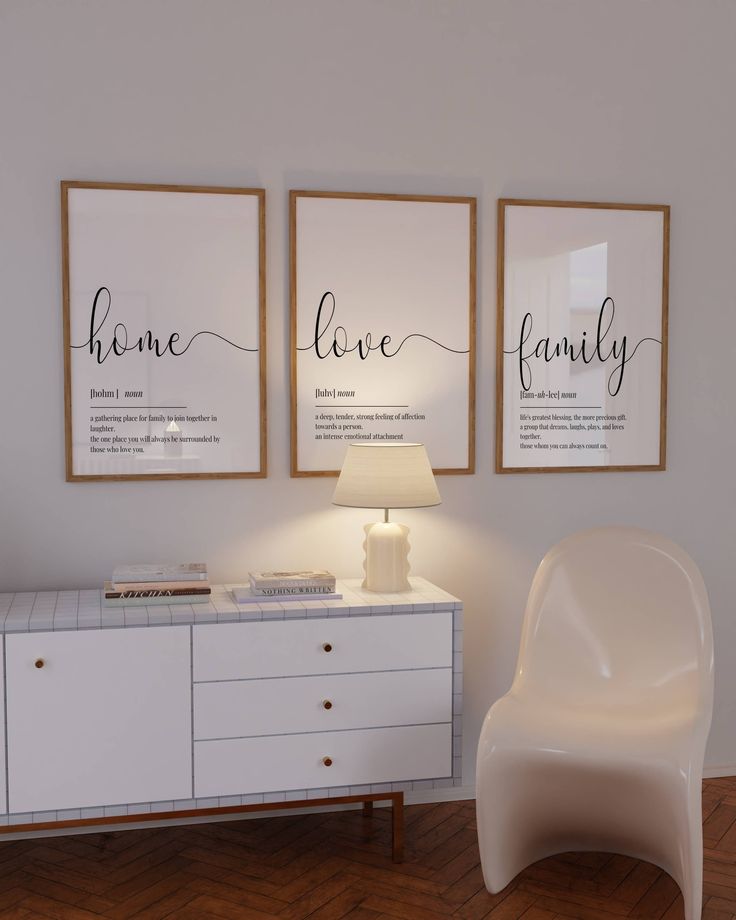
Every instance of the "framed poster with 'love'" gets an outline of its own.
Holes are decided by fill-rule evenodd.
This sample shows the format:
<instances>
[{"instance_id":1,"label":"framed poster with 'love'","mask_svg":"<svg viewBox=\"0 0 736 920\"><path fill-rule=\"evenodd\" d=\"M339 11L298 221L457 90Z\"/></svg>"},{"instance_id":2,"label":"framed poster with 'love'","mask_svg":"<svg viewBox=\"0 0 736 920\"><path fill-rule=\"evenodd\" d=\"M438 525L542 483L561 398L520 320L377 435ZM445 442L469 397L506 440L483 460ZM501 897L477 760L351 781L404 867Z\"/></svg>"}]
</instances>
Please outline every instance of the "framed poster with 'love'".
<instances>
[{"instance_id":1,"label":"framed poster with 'love'","mask_svg":"<svg viewBox=\"0 0 736 920\"><path fill-rule=\"evenodd\" d=\"M291 191L290 200L291 304L291 470L293 476L330 476L339 473L348 443L357 441L424 442L435 473L472 473L474 469L475 309L476 199L463 197Z\"/></svg>"},{"instance_id":2,"label":"framed poster with 'love'","mask_svg":"<svg viewBox=\"0 0 736 920\"><path fill-rule=\"evenodd\" d=\"M145 185L64 181L61 185L63 260L65 361L66 466L67 481L263 477L266 473L265 318L265 192L261 189Z\"/></svg>"},{"instance_id":3,"label":"framed poster with 'love'","mask_svg":"<svg viewBox=\"0 0 736 920\"><path fill-rule=\"evenodd\" d=\"M669 223L669 206L506 199L498 202L498 263L496 472L664 471L666 457L667 348Z\"/></svg>"}]
</instances>

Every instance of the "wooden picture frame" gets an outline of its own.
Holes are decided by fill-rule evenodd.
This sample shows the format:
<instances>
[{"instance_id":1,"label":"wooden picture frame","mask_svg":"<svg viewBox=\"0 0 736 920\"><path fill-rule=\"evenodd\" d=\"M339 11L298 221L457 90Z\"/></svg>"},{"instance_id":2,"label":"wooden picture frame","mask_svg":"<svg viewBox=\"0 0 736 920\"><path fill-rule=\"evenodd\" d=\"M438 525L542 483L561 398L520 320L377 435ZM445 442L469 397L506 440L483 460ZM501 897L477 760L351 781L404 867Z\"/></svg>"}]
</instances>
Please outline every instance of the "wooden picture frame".
<instances>
[{"instance_id":1,"label":"wooden picture frame","mask_svg":"<svg viewBox=\"0 0 736 920\"><path fill-rule=\"evenodd\" d=\"M290 194L291 462L291 476L338 476L348 442L384 439L425 443L436 474L472 474L475 462L476 199L471 197L431 196L292 190Z\"/></svg>"},{"instance_id":2,"label":"wooden picture frame","mask_svg":"<svg viewBox=\"0 0 736 920\"><path fill-rule=\"evenodd\" d=\"M73 181L61 181L66 481L97 481L261 478L267 475L265 243L265 189Z\"/></svg>"},{"instance_id":3,"label":"wooden picture frame","mask_svg":"<svg viewBox=\"0 0 736 920\"><path fill-rule=\"evenodd\" d=\"M662 471L666 466L667 348L670 208L666 205L511 199L498 200L497 279L496 444L495 469L499 473Z\"/></svg>"}]
</instances>

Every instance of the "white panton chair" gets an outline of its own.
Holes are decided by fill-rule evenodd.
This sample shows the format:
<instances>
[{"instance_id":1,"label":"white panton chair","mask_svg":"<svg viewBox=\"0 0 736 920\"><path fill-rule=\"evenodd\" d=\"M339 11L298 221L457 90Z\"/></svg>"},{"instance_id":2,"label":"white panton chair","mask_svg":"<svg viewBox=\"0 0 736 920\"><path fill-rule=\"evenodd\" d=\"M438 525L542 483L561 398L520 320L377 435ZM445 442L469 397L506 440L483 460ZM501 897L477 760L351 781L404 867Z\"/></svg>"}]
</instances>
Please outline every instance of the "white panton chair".
<instances>
[{"instance_id":1,"label":"white panton chair","mask_svg":"<svg viewBox=\"0 0 736 920\"><path fill-rule=\"evenodd\" d=\"M525 614L516 674L510 691L493 705L483 723L477 758L477 818L481 860L486 888L498 893L526 866L549 855L567 851L595 850L629 855L658 865L675 879L683 892L686 920L701 919L703 856L701 814L702 769L713 704L713 650L708 596L697 566L681 548L663 536L634 528L614 527L586 531L564 539L546 554L534 577Z\"/></svg>"}]
</instances>

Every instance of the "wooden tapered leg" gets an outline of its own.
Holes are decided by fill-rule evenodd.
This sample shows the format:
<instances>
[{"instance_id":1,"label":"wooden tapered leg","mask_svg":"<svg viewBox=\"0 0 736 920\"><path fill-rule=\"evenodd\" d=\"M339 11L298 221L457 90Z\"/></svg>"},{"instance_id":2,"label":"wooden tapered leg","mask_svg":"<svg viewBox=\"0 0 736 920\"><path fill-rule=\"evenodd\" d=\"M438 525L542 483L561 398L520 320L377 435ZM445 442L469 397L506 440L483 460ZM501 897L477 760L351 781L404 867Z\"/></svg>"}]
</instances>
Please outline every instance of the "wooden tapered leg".
<instances>
[{"instance_id":1,"label":"wooden tapered leg","mask_svg":"<svg viewBox=\"0 0 736 920\"><path fill-rule=\"evenodd\" d=\"M372 817L373 811L373 801L365 801L363 804L363 810L362 812L364 817L368 818Z\"/></svg>"},{"instance_id":2,"label":"wooden tapered leg","mask_svg":"<svg viewBox=\"0 0 736 920\"><path fill-rule=\"evenodd\" d=\"M399 792L391 796L392 804L392 858L394 862L402 862L404 857L404 814L403 810L404 800L403 792Z\"/></svg>"}]
</instances>

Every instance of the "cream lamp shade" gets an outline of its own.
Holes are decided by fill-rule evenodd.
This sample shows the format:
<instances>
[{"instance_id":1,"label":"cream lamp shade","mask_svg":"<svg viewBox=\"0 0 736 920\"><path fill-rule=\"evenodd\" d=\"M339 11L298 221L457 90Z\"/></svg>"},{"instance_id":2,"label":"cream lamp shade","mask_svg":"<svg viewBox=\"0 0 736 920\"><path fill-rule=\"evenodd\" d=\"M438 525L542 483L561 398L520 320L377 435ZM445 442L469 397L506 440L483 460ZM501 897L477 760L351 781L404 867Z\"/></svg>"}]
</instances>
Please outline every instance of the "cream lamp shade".
<instances>
[{"instance_id":1,"label":"cream lamp shade","mask_svg":"<svg viewBox=\"0 0 736 920\"><path fill-rule=\"evenodd\" d=\"M349 444L332 500L333 504L352 507L377 508L413 508L433 506L442 503L427 454L423 444L409 443L358 442Z\"/></svg>"},{"instance_id":2,"label":"cream lamp shade","mask_svg":"<svg viewBox=\"0 0 736 920\"><path fill-rule=\"evenodd\" d=\"M349 445L332 500L334 505L384 509L384 521L365 525L365 577L363 587L373 591L390 592L409 590L408 536L409 530L405 525L389 522L388 511L392 508L417 508L438 505L441 501L430 462L423 444L384 442L356 442Z\"/></svg>"}]
</instances>

